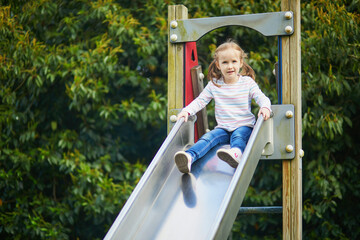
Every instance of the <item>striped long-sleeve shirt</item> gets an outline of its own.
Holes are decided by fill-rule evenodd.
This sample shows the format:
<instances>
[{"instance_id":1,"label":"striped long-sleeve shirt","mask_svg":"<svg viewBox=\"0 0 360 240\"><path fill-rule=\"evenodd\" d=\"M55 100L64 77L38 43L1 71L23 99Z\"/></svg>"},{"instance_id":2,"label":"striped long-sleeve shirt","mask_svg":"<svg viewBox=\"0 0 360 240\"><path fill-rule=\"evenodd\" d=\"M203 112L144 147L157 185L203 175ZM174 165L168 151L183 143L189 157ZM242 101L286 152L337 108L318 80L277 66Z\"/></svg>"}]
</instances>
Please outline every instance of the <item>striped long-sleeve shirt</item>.
<instances>
[{"instance_id":1,"label":"striped long-sleeve shirt","mask_svg":"<svg viewBox=\"0 0 360 240\"><path fill-rule=\"evenodd\" d=\"M216 82L220 87L216 86L210 81L198 97L194 100L186 107L183 110L193 115L195 114L203 108L214 98L215 104L215 117L218 125L215 128L222 128L228 131L233 131L239 127L244 126L253 127L256 121L254 114L251 111L251 102L253 98L261 108L264 107L271 110L271 103L268 97L267 98L252 78L247 76L240 76L238 82L231 84L225 84L221 78Z\"/></svg>"}]
</instances>

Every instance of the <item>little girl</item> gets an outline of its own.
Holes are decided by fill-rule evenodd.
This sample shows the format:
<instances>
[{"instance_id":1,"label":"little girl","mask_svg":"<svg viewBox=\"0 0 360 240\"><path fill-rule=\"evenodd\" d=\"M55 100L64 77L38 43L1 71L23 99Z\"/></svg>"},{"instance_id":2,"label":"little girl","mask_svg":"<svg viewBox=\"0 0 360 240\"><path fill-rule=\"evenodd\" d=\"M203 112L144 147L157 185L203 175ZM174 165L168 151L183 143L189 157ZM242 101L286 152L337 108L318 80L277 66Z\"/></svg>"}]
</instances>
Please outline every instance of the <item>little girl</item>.
<instances>
[{"instance_id":1,"label":"little girl","mask_svg":"<svg viewBox=\"0 0 360 240\"><path fill-rule=\"evenodd\" d=\"M218 46L215 52L214 59L209 67L208 79L210 80L206 87L195 100L194 100L177 115L178 119L183 117L186 123L189 115L194 115L208 104L212 98L215 100L215 117L218 125L211 131L205 134L189 149L185 151L180 151L175 154L175 162L180 172L188 174L191 170L191 164L203 156L212 148L220 144L230 144L231 149L218 149L217 156L231 166L236 168L238 164L250 136L256 120L251 111L251 101L253 98L260 107L259 113L267 120L270 116L271 108L271 102L262 92L254 80L255 76L254 70L247 64L243 61L247 56L240 46L233 41L228 41Z\"/></svg>"}]
</instances>

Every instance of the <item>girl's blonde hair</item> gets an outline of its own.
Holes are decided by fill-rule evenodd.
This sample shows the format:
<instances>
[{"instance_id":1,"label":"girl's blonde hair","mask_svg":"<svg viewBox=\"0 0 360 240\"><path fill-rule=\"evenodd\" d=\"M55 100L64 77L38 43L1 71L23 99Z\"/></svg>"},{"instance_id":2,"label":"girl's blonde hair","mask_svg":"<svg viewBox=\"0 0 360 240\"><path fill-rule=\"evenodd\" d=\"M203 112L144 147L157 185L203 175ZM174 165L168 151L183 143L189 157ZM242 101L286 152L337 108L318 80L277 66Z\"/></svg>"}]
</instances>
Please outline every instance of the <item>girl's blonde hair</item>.
<instances>
[{"instance_id":1,"label":"girl's blonde hair","mask_svg":"<svg viewBox=\"0 0 360 240\"><path fill-rule=\"evenodd\" d=\"M210 63L207 78L212 81L214 85L219 86L214 80L215 79L216 81L222 77L221 71L218 68L216 64L218 60L219 52L226 50L230 48L235 49L233 50L239 51L240 56L239 57L243 64L242 69L240 73L240 75L250 76L251 78L255 80L255 73L253 69L244 61L247 57L247 55L241 47L234 41L230 39L231 40L228 40L224 43L218 46L215 52L213 61Z\"/></svg>"}]
</instances>

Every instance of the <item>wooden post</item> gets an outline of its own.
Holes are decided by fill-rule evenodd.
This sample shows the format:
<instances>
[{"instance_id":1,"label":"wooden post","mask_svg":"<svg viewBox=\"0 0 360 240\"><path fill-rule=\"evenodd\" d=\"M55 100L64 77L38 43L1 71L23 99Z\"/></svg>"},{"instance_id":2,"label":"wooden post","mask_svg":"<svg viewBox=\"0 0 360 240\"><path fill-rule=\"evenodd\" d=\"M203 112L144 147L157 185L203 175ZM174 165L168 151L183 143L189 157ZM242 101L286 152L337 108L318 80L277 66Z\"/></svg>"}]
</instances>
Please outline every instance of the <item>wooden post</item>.
<instances>
[{"instance_id":1,"label":"wooden post","mask_svg":"<svg viewBox=\"0 0 360 240\"><path fill-rule=\"evenodd\" d=\"M184 76L183 70L184 68L184 44L171 44L168 35L168 121L167 119L168 133L170 130L170 115L176 115L177 113L176 109L180 109L184 107L184 82L183 84ZM188 11L186 7L182 5L170 5L168 8L168 29L170 29L170 25L171 21L179 19L188 19Z\"/></svg>"},{"instance_id":2,"label":"wooden post","mask_svg":"<svg viewBox=\"0 0 360 240\"><path fill-rule=\"evenodd\" d=\"M291 160L283 160L283 239L289 240L287 239L295 240L302 239L302 160L300 156L302 147L302 138L301 83L301 31L300 20L301 16L300 7L300 0L282 0L281 7L281 11L292 11L294 19L294 34L288 37L282 37L282 92L283 104L293 104L295 107L295 111L294 115L295 119L295 144L294 148L295 154L295 158Z\"/></svg>"}]
</instances>

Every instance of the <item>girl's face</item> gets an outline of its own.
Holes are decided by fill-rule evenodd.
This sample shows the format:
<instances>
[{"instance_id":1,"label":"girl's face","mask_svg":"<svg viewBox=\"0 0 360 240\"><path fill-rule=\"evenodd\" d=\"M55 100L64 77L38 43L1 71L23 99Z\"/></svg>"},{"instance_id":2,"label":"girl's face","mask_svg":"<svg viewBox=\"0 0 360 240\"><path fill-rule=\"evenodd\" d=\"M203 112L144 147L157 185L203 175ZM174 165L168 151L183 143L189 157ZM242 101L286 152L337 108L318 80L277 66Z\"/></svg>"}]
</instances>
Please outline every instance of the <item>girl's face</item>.
<instances>
[{"instance_id":1,"label":"girl's face","mask_svg":"<svg viewBox=\"0 0 360 240\"><path fill-rule=\"evenodd\" d=\"M240 52L234 49L230 48L228 48L218 53L218 60L216 63L216 65L221 72L225 83L228 84L236 83L238 79L238 74L243 64L242 60L240 58Z\"/></svg>"}]
</instances>

